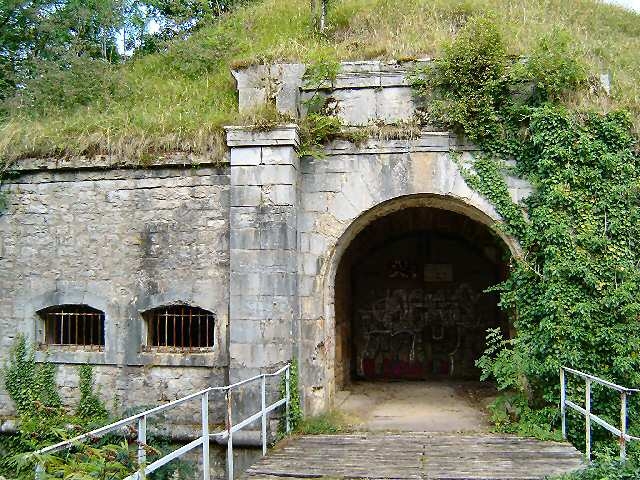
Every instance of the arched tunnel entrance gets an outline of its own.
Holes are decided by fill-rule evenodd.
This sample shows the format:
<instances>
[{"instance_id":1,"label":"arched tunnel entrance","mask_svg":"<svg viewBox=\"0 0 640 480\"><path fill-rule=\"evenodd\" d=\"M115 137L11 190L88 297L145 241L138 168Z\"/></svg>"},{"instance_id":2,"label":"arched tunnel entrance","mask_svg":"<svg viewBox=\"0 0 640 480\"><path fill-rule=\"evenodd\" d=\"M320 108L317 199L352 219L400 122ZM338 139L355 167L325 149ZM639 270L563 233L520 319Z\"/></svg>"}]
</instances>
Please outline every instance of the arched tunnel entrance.
<instances>
[{"instance_id":1,"label":"arched tunnel entrance","mask_svg":"<svg viewBox=\"0 0 640 480\"><path fill-rule=\"evenodd\" d=\"M500 327L506 334L510 328L499 308L497 294L485 290L504 279L507 272L508 250L503 241L485 225L459 213L432 207L408 207L374 220L354 238L343 254L335 277L336 383L338 389L345 388L353 381L392 380L479 379L479 372L474 363L484 351L487 328Z\"/></svg>"}]
</instances>

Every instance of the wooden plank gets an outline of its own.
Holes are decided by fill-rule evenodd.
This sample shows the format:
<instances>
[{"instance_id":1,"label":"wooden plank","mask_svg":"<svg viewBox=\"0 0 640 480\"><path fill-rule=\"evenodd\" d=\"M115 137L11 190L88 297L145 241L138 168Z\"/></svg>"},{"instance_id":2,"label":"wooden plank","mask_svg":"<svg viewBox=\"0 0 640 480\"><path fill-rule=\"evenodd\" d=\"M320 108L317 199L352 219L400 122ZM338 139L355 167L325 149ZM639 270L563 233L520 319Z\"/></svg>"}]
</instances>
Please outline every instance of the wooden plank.
<instances>
[{"instance_id":1,"label":"wooden plank","mask_svg":"<svg viewBox=\"0 0 640 480\"><path fill-rule=\"evenodd\" d=\"M248 470L245 477L251 480L267 480L336 477L340 478L460 480L539 480L549 475L564 473L583 466L581 454L567 443L547 442L502 435L459 435L426 433L380 434L367 432L360 434L303 436L287 440Z\"/></svg>"}]
</instances>

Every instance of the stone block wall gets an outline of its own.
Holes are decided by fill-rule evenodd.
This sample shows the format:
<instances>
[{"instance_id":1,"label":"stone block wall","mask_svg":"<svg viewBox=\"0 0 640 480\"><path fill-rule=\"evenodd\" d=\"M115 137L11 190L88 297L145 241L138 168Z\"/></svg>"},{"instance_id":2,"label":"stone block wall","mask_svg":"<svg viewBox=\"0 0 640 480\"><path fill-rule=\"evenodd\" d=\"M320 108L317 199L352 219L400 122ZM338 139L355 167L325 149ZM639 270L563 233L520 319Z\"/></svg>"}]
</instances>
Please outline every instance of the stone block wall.
<instances>
[{"instance_id":1,"label":"stone block wall","mask_svg":"<svg viewBox=\"0 0 640 480\"><path fill-rule=\"evenodd\" d=\"M257 109L267 103L273 103L279 111L297 118L306 113L306 102L317 95L331 105L332 109L345 125L354 126L362 126L374 123L394 123L412 120L414 116L417 104L412 91L408 74L418 66L428 63L428 59L416 61L404 62L380 61L365 61L343 62L335 79L331 79L319 84L308 81L304 78L306 65L297 64L255 65L233 73L238 87L240 112L247 112Z\"/></svg>"},{"instance_id":2,"label":"stone block wall","mask_svg":"<svg viewBox=\"0 0 640 480\"><path fill-rule=\"evenodd\" d=\"M337 338L336 321L335 289L345 287L336 285L336 273L344 251L359 232L377 218L406 207L429 206L463 214L488 226L501 220L492 205L467 185L453 156L461 155L463 161L469 157L468 146L460 143L456 137L445 133L423 132L421 138L414 140L369 141L357 146L347 142L337 141L327 147L323 158L303 158L301 162L301 194L298 218L299 251L298 264L298 293L300 308L300 335L298 342L301 376L304 380L303 393L307 412L319 412L332 402L332 397L337 387L335 378L342 378L344 366L336 363L336 351L341 340ZM531 191L531 186L521 180L507 178L514 200L518 201ZM515 254L518 244L504 236L504 241Z\"/></svg>"},{"instance_id":3,"label":"stone block wall","mask_svg":"<svg viewBox=\"0 0 640 480\"><path fill-rule=\"evenodd\" d=\"M0 361L4 360L17 332L37 341L41 327L36 311L58 304L85 304L106 312L106 344L104 352L59 350L39 351L37 356L59 363L59 380L68 403L76 393L78 363L93 363L103 396L123 408L162 403L209 385L221 385L272 370L295 358L299 361L301 389L307 414L317 413L331 406L337 377L344 377L344 365L336 365L335 289L336 273L342 254L358 233L377 218L406 207L426 206L455 211L489 227L501 220L490 203L468 187L457 164L473 155L473 146L449 133L424 130L419 137L409 140L371 140L357 144L333 141L318 158L298 158L299 138L297 125L283 125L266 131L243 127L227 127L229 162L223 166L207 163L191 168L189 158L167 157L143 168L99 159L19 162L16 177L2 187L8 193L9 207L0 217ZM406 75L416 63L346 62L334 82L320 86L320 93L337 101L337 113L346 124L356 126L379 122L394 123L413 118L416 107ZM215 346L211 352L178 354L142 351L145 327L141 313L150 308L182 302L211 311L216 315ZM304 65L256 66L234 74L238 83L240 111L249 110L270 101L296 119L305 112L304 99L315 93L317 86L304 85ZM237 395L237 419L256 410L257 389ZM511 195L517 202L531 193L530 185L519 179L507 178ZM0 415L12 415L12 406L0 386ZM178 421L186 428L194 423L194 412L184 411ZM503 235L504 242L517 254L517 243Z\"/></svg>"},{"instance_id":4,"label":"stone block wall","mask_svg":"<svg viewBox=\"0 0 640 480\"><path fill-rule=\"evenodd\" d=\"M298 317L297 292L297 229L299 185L298 131L296 126L284 126L267 132L259 132L241 128L228 128L228 144L231 148L230 265L230 379L236 381L280 366L291 360L294 344L293 329Z\"/></svg>"},{"instance_id":5,"label":"stone block wall","mask_svg":"<svg viewBox=\"0 0 640 480\"><path fill-rule=\"evenodd\" d=\"M96 364L96 381L105 400L122 411L134 406L151 405L174 399L210 385L224 385L227 380L228 355L229 249L228 244L229 168L208 164L192 168L187 159L174 158L146 167L85 164L80 160L58 166L25 161L18 164L16 177L2 187L10 204L0 215L0 237L3 247L0 253L0 362L4 362L17 334L21 333L38 342L42 326L36 311L49 306L64 304L85 304L105 312L105 348L102 352L66 347L48 347L37 352L37 359L47 359L59 364L58 377L66 403L73 404L77 395L77 363ZM200 307L215 313L215 335L213 351L205 353L173 353L143 352L141 347L145 326L141 313L153 307L181 303ZM0 415L11 416L12 407L5 390L0 385ZM184 425L192 423L192 412L181 418Z\"/></svg>"}]
</instances>

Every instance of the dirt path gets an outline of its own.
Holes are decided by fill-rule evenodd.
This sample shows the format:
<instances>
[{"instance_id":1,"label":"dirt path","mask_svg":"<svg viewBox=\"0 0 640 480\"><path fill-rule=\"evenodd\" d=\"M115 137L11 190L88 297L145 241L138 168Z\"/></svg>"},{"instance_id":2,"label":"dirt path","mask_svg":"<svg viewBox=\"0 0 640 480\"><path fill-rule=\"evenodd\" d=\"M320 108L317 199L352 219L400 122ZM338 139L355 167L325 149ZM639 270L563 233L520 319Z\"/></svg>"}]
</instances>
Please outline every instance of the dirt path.
<instances>
[{"instance_id":1,"label":"dirt path","mask_svg":"<svg viewBox=\"0 0 640 480\"><path fill-rule=\"evenodd\" d=\"M486 406L495 392L492 388L479 382L443 381L431 381L429 382L360 382L350 385L349 390L340 392L336 404L337 408L353 421L357 429L371 431L475 432L487 432L489 427L487 419Z\"/></svg>"}]
</instances>

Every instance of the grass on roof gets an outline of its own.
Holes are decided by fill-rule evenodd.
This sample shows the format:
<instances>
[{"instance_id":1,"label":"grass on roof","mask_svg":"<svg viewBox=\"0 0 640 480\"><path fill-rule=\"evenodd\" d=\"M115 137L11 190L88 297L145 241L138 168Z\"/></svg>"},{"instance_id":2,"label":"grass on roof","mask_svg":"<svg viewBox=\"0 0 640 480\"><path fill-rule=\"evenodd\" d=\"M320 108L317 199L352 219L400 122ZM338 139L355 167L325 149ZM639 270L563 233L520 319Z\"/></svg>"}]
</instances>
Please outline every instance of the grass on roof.
<instances>
[{"instance_id":1,"label":"grass on roof","mask_svg":"<svg viewBox=\"0 0 640 480\"><path fill-rule=\"evenodd\" d=\"M222 126L239 122L234 81L230 73L230 67L262 62L293 61L312 63L322 59L407 59L438 55L439 45L453 36L469 15L496 12L511 54L524 55L541 35L556 27L564 28L574 37L592 73L609 72L612 78L613 104L629 108L638 122L640 115L640 15L592 0L359 0L335 0L329 12L329 29L324 37L314 34L310 25L308 0L262 0L242 7L184 41L176 42L165 52L134 59L123 65L100 71L98 77L76 78L74 82L56 81L48 93L27 106L16 106L6 121L0 125L0 156L5 162L29 156L48 157L75 155L110 154L127 158L138 158L173 151L219 156L224 144Z\"/></svg>"}]
</instances>

